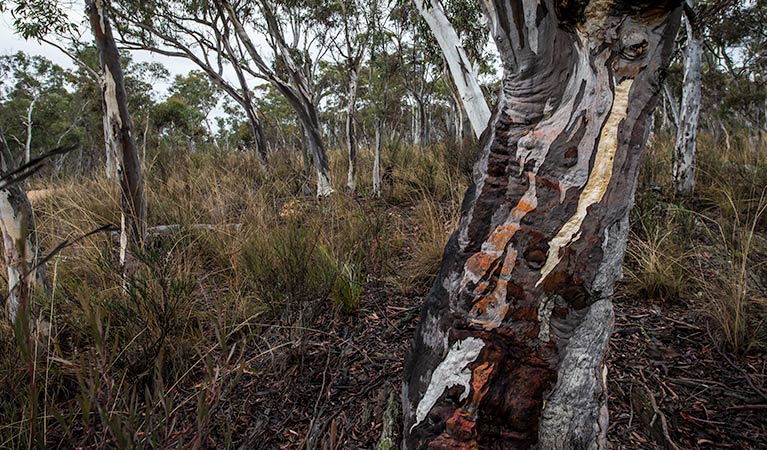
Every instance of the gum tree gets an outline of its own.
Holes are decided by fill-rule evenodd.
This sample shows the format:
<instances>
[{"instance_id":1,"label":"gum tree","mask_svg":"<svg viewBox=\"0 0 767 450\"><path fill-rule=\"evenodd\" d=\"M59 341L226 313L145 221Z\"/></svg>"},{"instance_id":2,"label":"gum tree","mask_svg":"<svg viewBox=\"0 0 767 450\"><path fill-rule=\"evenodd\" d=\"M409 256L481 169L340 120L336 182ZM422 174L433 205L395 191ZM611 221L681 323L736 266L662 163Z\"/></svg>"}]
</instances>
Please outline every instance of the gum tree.
<instances>
[{"instance_id":1,"label":"gum tree","mask_svg":"<svg viewBox=\"0 0 767 450\"><path fill-rule=\"evenodd\" d=\"M415 5L428 25L441 49L463 107L466 111L470 124L475 134L478 138L485 129L491 116L490 109L485 99L478 80L478 69L470 60L459 36L438 0L414 0Z\"/></svg>"},{"instance_id":2,"label":"gum tree","mask_svg":"<svg viewBox=\"0 0 767 450\"><path fill-rule=\"evenodd\" d=\"M112 29L107 10L103 0L86 0L86 10L99 54L100 70L99 76L101 89L105 138L108 151L111 151L116 165L116 173L121 190L121 209L120 260L124 265L129 247L137 248L142 245L146 229L146 203L143 188L143 183L131 117L128 111L128 102L120 56L113 36Z\"/></svg>"},{"instance_id":3,"label":"gum tree","mask_svg":"<svg viewBox=\"0 0 767 450\"><path fill-rule=\"evenodd\" d=\"M404 449L484 448L565 450L606 448L607 415L605 354L613 320L611 297L621 269L640 158L650 119L679 26L681 11L679 1L487 0L481 2L492 26L504 69L499 105L484 135L471 189L466 193L460 224L447 245L440 272L422 310L421 321L406 364L403 391L404 423Z\"/></svg>"}]
</instances>

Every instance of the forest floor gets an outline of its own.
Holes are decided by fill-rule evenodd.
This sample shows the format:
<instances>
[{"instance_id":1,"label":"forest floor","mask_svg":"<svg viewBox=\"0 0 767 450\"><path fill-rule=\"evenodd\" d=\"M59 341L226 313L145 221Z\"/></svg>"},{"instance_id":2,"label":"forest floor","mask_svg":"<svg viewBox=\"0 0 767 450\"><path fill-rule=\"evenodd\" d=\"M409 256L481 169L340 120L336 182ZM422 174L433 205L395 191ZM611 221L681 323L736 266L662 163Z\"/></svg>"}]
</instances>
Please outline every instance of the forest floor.
<instances>
[{"instance_id":1,"label":"forest floor","mask_svg":"<svg viewBox=\"0 0 767 450\"><path fill-rule=\"evenodd\" d=\"M763 352L736 359L713 346L705 321L700 321L700 313L688 305L681 304L660 306L634 299L621 299L616 302L616 324L608 355L609 404L611 421L608 437L614 449L649 449L660 448L699 449L727 448L742 449L767 449L767 355ZM660 416L642 411L650 395L667 422L667 433L663 433Z\"/></svg>"},{"instance_id":2,"label":"forest floor","mask_svg":"<svg viewBox=\"0 0 767 450\"><path fill-rule=\"evenodd\" d=\"M618 450L651 449L767 449L767 354L761 353L736 361L716 350L694 310L682 304L661 307L641 301L623 298L616 301L616 323L608 357L608 368L610 427L607 435L611 448ZM386 420L387 407L399 411L402 364L418 320L417 314L422 295L407 296L395 295L381 283L373 283L364 293L358 317L349 320L327 310L301 338L306 350L301 360L285 372L278 370L266 377L255 372L242 384L242 411L256 411L255 420L249 421L248 442L258 442L258 449L288 448L359 449L379 448ZM645 400L637 395L642 392L657 404L657 416L642 411ZM271 346L284 345L284 334L276 333L277 340ZM401 430L398 418L394 427L394 443ZM667 422L667 431L658 428L663 419Z\"/></svg>"}]
</instances>

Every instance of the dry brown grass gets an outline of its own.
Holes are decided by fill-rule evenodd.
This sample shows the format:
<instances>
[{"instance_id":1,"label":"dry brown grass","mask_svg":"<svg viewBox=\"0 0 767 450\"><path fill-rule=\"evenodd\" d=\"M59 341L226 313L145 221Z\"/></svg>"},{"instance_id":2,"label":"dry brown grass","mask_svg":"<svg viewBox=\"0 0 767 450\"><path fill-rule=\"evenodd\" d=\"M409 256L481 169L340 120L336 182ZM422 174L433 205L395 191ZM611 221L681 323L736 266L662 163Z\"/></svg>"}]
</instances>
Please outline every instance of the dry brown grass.
<instances>
[{"instance_id":1,"label":"dry brown grass","mask_svg":"<svg viewBox=\"0 0 767 450\"><path fill-rule=\"evenodd\" d=\"M691 199L675 199L670 179L673 136L658 135L648 151L637 197L637 205L632 213L632 231L627 254L627 281L624 293L635 296L660 299L680 298L699 310L708 323L713 339L722 350L736 354L744 354L767 345L767 213L767 148L743 133L731 133L730 148L710 134L701 133L698 145L698 165L695 196Z\"/></svg>"},{"instance_id":2,"label":"dry brown grass","mask_svg":"<svg viewBox=\"0 0 767 450\"><path fill-rule=\"evenodd\" d=\"M303 194L302 162L294 155L276 155L270 174L260 168L254 155L235 153L158 154L144 164L149 226L179 224L177 228L149 237L145 251L135 255L130 279L119 278L113 236L97 234L66 248L47 265L56 290L53 299L37 298L37 313L50 322L50 335L41 335L33 352L21 352L8 325L0 324L0 448L23 448L31 438L42 446L57 445L72 447L85 444L120 448L193 446L218 425L213 418L226 393L235 385L247 358L243 350L259 337L261 323L308 324L318 309L336 308L339 313L354 314L367 279L388 279L407 266L422 284L435 275L467 178L447 161L448 148L438 147L385 153L383 167L393 167L393 185L382 200L369 198L371 153L365 150L360 153L359 197L343 193L346 176L345 154L331 151L331 164L337 194L323 201ZM33 200L43 250L107 224L119 223L118 193L113 182L100 175L51 183L36 179ZM31 374L38 380L37 400L30 402L28 385ZM37 418L31 427L31 404L36 404ZM30 373L20 361L28 361L36 368Z\"/></svg>"}]
</instances>

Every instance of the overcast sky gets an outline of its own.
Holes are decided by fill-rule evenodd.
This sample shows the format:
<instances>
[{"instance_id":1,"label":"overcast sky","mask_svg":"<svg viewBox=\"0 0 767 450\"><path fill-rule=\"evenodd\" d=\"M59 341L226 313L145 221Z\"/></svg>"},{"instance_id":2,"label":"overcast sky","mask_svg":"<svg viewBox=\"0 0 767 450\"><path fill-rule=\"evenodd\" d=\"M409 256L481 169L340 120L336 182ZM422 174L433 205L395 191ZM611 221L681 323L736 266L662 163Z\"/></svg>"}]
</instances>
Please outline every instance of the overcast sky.
<instances>
[{"instance_id":1,"label":"overcast sky","mask_svg":"<svg viewBox=\"0 0 767 450\"><path fill-rule=\"evenodd\" d=\"M58 49L44 43L39 43L33 40L26 40L14 33L12 26L12 17L8 11L0 13L0 55L12 54L21 51L31 55L38 55L43 56L66 68L74 68L74 63ZM143 62L158 62L163 64L171 74L171 81L174 75L186 74L190 71L199 68L192 62L183 58L171 58L144 51L133 51L132 56L134 61ZM169 82L155 87L161 95L170 83ZM85 36L89 38L90 34Z\"/></svg>"},{"instance_id":2,"label":"overcast sky","mask_svg":"<svg viewBox=\"0 0 767 450\"><path fill-rule=\"evenodd\" d=\"M26 40L14 33L12 26L12 17L8 11L0 13L0 55L12 54L21 51L31 55L38 55L43 56L60 65L67 68L74 68L75 64L59 50L45 43L39 43L33 40ZM172 58L143 51L132 51L133 61L144 62L158 62L164 65L171 75L170 79L154 86L155 92L161 96L165 94L170 83L175 75L186 74L190 71L198 68L192 61L182 58ZM222 106L220 102L218 106L212 113L213 117L223 114ZM235 80L234 74L229 74L225 67L224 78ZM85 37L90 38L89 33ZM254 82L254 86L260 82Z\"/></svg>"}]
</instances>

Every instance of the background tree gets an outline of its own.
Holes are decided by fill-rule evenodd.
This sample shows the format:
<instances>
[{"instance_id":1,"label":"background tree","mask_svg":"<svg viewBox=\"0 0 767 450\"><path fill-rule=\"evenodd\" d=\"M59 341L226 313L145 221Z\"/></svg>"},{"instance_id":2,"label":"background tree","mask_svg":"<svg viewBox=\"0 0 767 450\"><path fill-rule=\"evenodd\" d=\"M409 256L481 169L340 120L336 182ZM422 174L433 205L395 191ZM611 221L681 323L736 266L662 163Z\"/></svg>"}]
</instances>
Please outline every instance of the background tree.
<instances>
[{"instance_id":1,"label":"background tree","mask_svg":"<svg viewBox=\"0 0 767 450\"><path fill-rule=\"evenodd\" d=\"M479 137L486 127L490 117L490 110L480 86L478 78L478 67L470 60L459 36L438 0L414 0L417 7L437 41L448 66L454 84L461 100L459 108L465 109L475 135ZM478 8L467 9L463 11L477 11Z\"/></svg>"},{"instance_id":2,"label":"background tree","mask_svg":"<svg viewBox=\"0 0 767 450\"><path fill-rule=\"evenodd\" d=\"M102 0L86 0L86 10L99 54L102 103L104 118L105 135L108 149L112 151L115 158L117 179L120 185L122 206L120 245L120 262L125 263L129 247L134 251L143 247L143 242L146 231L146 203L138 154L133 133L133 125L128 108L128 101L120 58L113 35L107 9Z\"/></svg>"}]
</instances>

